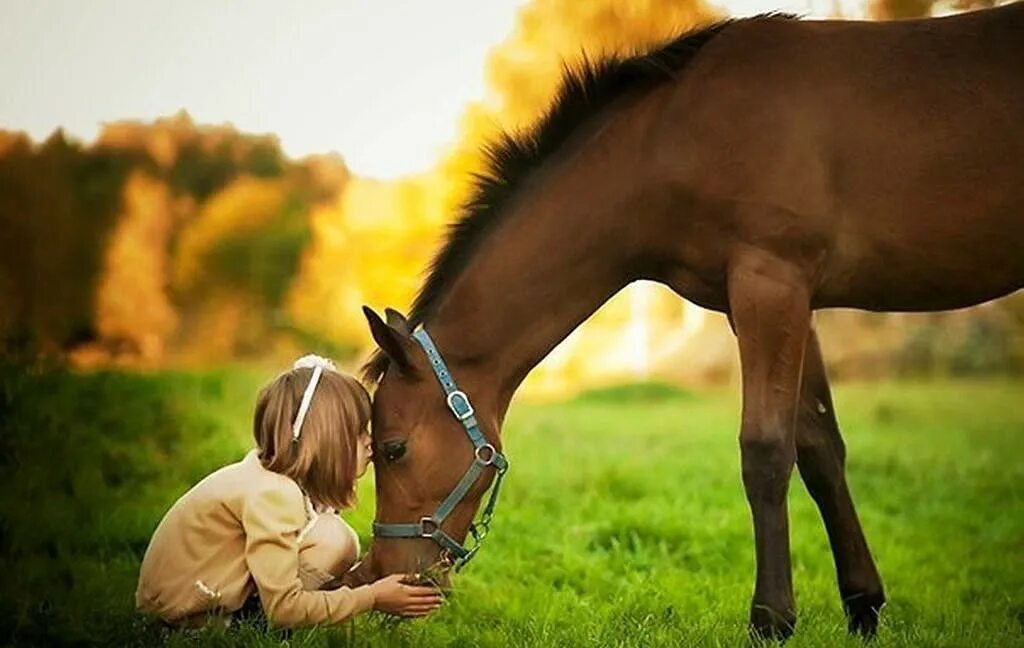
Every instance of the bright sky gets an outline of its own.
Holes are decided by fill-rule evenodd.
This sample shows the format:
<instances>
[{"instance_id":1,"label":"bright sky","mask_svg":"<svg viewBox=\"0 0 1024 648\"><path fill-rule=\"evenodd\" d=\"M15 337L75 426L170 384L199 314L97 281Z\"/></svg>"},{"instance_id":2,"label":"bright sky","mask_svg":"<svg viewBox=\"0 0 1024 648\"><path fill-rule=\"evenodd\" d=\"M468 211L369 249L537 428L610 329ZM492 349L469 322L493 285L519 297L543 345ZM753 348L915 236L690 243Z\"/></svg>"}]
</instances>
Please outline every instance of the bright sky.
<instances>
[{"instance_id":1,"label":"bright sky","mask_svg":"<svg viewBox=\"0 0 1024 648\"><path fill-rule=\"evenodd\" d=\"M174 0L3 0L0 14L0 128L24 130L39 141L59 126L88 141L95 137L102 122L126 118L150 120L185 108L198 123L230 122L243 131L276 133L289 156L338 151L360 175L391 177L428 168L456 132L457 119L468 101L484 96L483 63L487 50L510 33L520 0L320 0L282 1Z\"/></svg>"},{"instance_id":2,"label":"bright sky","mask_svg":"<svg viewBox=\"0 0 1024 648\"><path fill-rule=\"evenodd\" d=\"M26 131L40 141L58 127L90 142L103 122L124 119L150 120L186 109L198 123L233 123L240 131L278 134L285 152L292 156L337 151L357 174L387 178L428 169L455 136L458 118L467 102L484 95L483 69L486 52L511 32L520 0L0 0L0 128ZM748 13L808 3L814 0L731 0L734 11Z\"/></svg>"}]
</instances>

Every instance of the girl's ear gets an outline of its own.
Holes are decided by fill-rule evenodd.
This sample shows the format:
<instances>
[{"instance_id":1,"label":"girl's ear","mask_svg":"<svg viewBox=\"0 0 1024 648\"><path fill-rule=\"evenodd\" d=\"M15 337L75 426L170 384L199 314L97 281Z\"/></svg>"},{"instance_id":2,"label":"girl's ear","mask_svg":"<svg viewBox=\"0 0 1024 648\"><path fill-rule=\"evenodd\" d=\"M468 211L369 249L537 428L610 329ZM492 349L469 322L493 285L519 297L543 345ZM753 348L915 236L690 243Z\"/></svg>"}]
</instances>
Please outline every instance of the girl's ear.
<instances>
[{"instance_id":1,"label":"girl's ear","mask_svg":"<svg viewBox=\"0 0 1024 648\"><path fill-rule=\"evenodd\" d=\"M371 334L374 340L391 361L404 372L412 372L413 368L411 360L411 354L413 343L409 335L396 327L384 322L374 311L367 306L363 306L363 312L368 322Z\"/></svg>"}]
</instances>

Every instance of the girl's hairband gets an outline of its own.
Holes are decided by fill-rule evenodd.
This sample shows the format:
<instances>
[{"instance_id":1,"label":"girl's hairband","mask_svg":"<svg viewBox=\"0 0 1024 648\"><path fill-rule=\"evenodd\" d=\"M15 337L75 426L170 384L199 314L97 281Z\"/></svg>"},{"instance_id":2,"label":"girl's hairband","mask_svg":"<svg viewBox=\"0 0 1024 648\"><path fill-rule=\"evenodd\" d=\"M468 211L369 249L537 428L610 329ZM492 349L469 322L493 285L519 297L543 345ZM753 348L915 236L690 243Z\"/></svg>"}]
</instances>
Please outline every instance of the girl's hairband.
<instances>
[{"instance_id":1,"label":"girl's hairband","mask_svg":"<svg viewBox=\"0 0 1024 648\"><path fill-rule=\"evenodd\" d=\"M309 354L295 361L292 369L305 368L313 368L313 374L303 394L299 409L292 428L293 442L297 442L301 432L301 427L310 407L316 387L324 370L335 370L335 364L330 360L314 354Z\"/></svg>"}]
</instances>

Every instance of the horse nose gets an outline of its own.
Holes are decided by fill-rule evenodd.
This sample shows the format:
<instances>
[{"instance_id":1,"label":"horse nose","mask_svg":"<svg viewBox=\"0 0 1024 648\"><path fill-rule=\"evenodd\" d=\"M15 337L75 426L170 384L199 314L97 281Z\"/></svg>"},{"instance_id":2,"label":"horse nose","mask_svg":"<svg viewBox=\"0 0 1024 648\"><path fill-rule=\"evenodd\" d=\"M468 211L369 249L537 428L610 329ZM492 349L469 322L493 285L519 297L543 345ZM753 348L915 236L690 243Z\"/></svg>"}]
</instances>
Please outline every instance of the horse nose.
<instances>
[{"instance_id":1,"label":"horse nose","mask_svg":"<svg viewBox=\"0 0 1024 648\"><path fill-rule=\"evenodd\" d=\"M414 574L411 582L415 584L436 587L444 596L448 596L452 590L450 574L449 570L435 569L428 569L428 570Z\"/></svg>"}]
</instances>

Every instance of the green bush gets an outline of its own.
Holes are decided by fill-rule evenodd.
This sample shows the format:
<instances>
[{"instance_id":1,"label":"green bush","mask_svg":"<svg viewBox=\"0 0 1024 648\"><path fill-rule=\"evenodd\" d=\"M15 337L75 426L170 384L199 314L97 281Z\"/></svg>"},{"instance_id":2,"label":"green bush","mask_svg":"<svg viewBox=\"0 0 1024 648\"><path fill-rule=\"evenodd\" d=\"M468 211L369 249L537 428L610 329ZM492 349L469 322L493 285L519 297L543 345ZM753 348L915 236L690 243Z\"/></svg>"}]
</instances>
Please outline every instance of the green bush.
<instances>
[{"instance_id":1,"label":"green bush","mask_svg":"<svg viewBox=\"0 0 1024 648\"><path fill-rule=\"evenodd\" d=\"M11 567L0 581L0 627L20 641L35 645L87 642L134 620L130 604L137 566L161 512L200 477L219 466L238 459L248 445L248 429L235 429L254 399L256 382L239 374L192 375L167 373L142 376L117 372L74 374L58 366L1 364L0 369L0 469L5 483L0 500L0 547ZM217 417L217 413L232 412L231 420Z\"/></svg>"}]
</instances>

